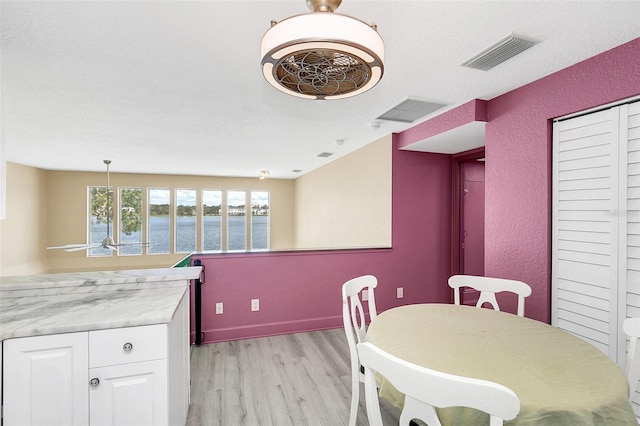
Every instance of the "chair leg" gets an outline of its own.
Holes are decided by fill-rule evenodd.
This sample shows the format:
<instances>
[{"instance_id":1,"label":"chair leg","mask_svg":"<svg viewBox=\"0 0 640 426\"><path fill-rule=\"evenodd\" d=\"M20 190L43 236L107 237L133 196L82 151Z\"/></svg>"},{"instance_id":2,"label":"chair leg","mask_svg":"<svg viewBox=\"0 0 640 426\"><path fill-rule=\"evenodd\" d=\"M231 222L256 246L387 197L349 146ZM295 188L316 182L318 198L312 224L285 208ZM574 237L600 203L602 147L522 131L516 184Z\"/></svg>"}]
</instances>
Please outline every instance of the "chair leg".
<instances>
[{"instance_id":1,"label":"chair leg","mask_svg":"<svg viewBox=\"0 0 640 426\"><path fill-rule=\"evenodd\" d=\"M360 376L358 371L352 369L352 393L350 413L349 422L349 426L355 426L356 424L357 416L359 405Z\"/></svg>"}]
</instances>

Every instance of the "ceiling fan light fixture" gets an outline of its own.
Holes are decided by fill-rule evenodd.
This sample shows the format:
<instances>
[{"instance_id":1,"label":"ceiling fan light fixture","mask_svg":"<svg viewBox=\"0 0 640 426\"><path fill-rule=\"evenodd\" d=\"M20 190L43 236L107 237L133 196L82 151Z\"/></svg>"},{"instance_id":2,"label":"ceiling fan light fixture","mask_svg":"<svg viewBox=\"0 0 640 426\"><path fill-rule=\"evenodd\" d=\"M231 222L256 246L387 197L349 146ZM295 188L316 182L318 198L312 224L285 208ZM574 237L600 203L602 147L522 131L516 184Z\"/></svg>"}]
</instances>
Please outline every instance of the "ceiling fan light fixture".
<instances>
[{"instance_id":1,"label":"ceiling fan light fixture","mask_svg":"<svg viewBox=\"0 0 640 426\"><path fill-rule=\"evenodd\" d=\"M110 168L111 160L103 160L103 162L106 166L107 182L106 191L106 205L105 209L106 225L106 235L99 243L90 243L68 244L60 246L51 246L46 249L63 249L68 252L72 252L102 248L117 252L119 246L126 246L135 245L148 246L150 243L142 242L136 242L116 243L111 234L110 225L111 208L110 203L111 196L110 175Z\"/></svg>"},{"instance_id":2,"label":"ceiling fan light fixture","mask_svg":"<svg viewBox=\"0 0 640 426\"><path fill-rule=\"evenodd\" d=\"M288 94L307 99L325 100L346 98L360 94L370 89L381 80L384 70L384 43L376 28L350 16L333 13L341 1L317 0L308 0L307 3L312 12L287 18L277 23L273 22L271 27L264 35L261 42L261 64L264 77L274 87Z\"/></svg>"}]
</instances>

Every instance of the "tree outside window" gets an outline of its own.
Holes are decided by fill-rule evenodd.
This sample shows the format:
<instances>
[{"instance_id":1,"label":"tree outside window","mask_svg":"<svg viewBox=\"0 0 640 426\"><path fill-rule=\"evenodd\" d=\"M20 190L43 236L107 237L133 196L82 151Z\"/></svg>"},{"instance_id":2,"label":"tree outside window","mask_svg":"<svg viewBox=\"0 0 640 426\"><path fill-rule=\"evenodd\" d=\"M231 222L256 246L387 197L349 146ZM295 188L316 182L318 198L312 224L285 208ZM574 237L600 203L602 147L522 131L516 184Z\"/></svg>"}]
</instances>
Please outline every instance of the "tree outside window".
<instances>
[{"instance_id":1,"label":"tree outside window","mask_svg":"<svg viewBox=\"0 0 640 426\"><path fill-rule=\"evenodd\" d=\"M113 236L113 187L108 192L106 186L88 187L89 197L89 243L101 243L106 236ZM109 256L112 254L111 250L99 247L89 250L88 256Z\"/></svg>"},{"instance_id":2,"label":"tree outside window","mask_svg":"<svg viewBox=\"0 0 640 426\"><path fill-rule=\"evenodd\" d=\"M142 188L119 188L119 195L119 243L127 243L142 242ZM119 248L119 254L132 255L142 255L142 245L127 245Z\"/></svg>"}]
</instances>

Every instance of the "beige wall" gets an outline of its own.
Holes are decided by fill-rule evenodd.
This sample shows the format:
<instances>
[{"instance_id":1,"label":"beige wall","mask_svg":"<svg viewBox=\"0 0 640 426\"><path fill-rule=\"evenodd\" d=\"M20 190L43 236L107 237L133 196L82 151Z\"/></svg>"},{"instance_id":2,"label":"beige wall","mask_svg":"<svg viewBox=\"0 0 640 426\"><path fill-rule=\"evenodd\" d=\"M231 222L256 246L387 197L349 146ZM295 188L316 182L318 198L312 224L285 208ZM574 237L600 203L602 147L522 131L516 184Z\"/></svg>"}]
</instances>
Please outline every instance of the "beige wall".
<instances>
[{"instance_id":1,"label":"beige wall","mask_svg":"<svg viewBox=\"0 0 640 426\"><path fill-rule=\"evenodd\" d=\"M379 247L391 245L391 137L390 135L295 180L211 177L195 176L127 174L111 172L111 187L122 187L242 190L269 190L271 197L271 223L270 246L272 250L303 248ZM46 250L46 247L87 241L87 186L105 186L106 173L49 171L7 162L7 218L0 221L0 275L20 275L36 273L159 267L171 266L183 258L184 254L129 256L87 257L85 251Z\"/></svg>"},{"instance_id":2,"label":"beige wall","mask_svg":"<svg viewBox=\"0 0 640 426\"><path fill-rule=\"evenodd\" d=\"M14 163L6 162L6 217L0 221L0 274L5 276L43 273L48 271L48 265L46 255L46 212L47 208L46 181L47 172L42 170Z\"/></svg>"},{"instance_id":3,"label":"beige wall","mask_svg":"<svg viewBox=\"0 0 640 426\"><path fill-rule=\"evenodd\" d=\"M297 179L295 184L296 244L297 248L314 248L387 247L391 246L391 162L392 136L388 135Z\"/></svg>"},{"instance_id":4,"label":"beige wall","mask_svg":"<svg viewBox=\"0 0 640 426\"><path fill-rule=\"evenodd\" d=\"M268 179L261 181L256 178L234 178L170 175L125 174L111 173L110 183L112 187L168 188L197 189L199 194L201 189L240 190L266 190L270 192L271 220L270 248L274 250L293 247L293 207L294 185L292 180ZM48 230L47 244L53 246L76 242L84 242L87 238L87 186L106 186L106 173L90 173L49 171L47 189L50 195L49 209L47 226ZM86 252L66 252L62 250L50 250L48 254L51 272L60 272L80 269L93 270L159 267L171 266L183 258L186 254L159 254L139 256L86 257ZM198 247L200 247L200 235L198 235ZM143 197L143 205L147 201Z\"/></svg>"},{"instance_id":5,"label":"beige wall","mask_svg":"<svg viewBox=\"0 0 640 426\"><path fill-rule=\"evenodd\" d=\"M185 254L129 256L88 257L85 252L67 252L63 250L46 250L46 247L87 241L87 186L104 186L106 182L106 173L95 173L48 171L8 162L7 167L7 218L0 221L0 236L2 244L0 248L0 276L76 271L162 267L171 266L183 258ZM294 182L290 180L269 179L262 181L251 178L232 178L189 176L129 174L111 173L111 187L150 187L196 189L266 190L270 192L271 216L271 227L270 244L272 249L291 249L294 244L294 214L293 210Z\"/></svg>"}]
</instances>

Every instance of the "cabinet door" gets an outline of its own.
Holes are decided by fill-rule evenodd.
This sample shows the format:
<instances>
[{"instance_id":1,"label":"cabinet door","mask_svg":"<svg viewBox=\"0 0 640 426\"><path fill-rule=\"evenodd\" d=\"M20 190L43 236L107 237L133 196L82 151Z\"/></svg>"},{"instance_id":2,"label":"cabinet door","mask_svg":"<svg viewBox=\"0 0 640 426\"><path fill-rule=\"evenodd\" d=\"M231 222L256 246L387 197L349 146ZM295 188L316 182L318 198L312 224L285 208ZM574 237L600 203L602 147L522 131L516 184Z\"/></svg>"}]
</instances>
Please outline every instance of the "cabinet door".
<instances>
[{"instance_id":1,"label":"cabinet door","mask_svg":"<svg viewBox=\"0 0 640 426\"><path fill-rule=\"evenodd\" d=\"M3 385L4 425L87 425L89 417L87 401L88 397L88 341L87 332L11 339L3 341L4 380Z\"/></svg>"},{"instance_id":2,"label":"cabinet door","mask_svg":"<svg viewBox=\"0 0 640 426\"><path fill-rule=\"evenodd\" d=\"M163 425L168 423L168 413L166 360L157 360L95 368L90 370L91 380L96 379L100 382L90 388L90 420L92 426L105 425Z\"/></svg>"},{"instance_id":3,"label":"cabinet door","mask_svg":"<svg viewBox=\"0 0 640 426\"><path fill-rule=\"evenodd\" d=\"M174 425L184 424L186 421L189 407L190 389L190 370L189 347L190 343L189 336L189 293L187 292L182 299L171 322L168 327L168 380L169 386L168 390L169 406L169 424Z\"/></svg>"}]
</instances>

